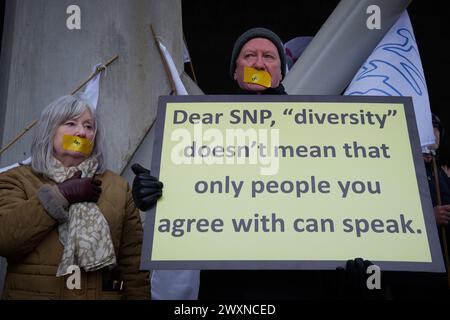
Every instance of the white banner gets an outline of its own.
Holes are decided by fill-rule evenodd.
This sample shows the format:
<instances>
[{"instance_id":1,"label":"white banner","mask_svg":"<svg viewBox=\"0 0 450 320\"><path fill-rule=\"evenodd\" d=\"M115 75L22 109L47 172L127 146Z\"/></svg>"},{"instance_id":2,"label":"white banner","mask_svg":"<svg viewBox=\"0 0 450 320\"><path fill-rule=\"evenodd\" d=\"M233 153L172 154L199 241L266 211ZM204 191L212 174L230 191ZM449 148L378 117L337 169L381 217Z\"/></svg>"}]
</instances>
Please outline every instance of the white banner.
<instances>
[{"instance_id":1,"label":"white banner","mask_svg":"<svg viewBox=\"0 0 450 320\"><path fill-rule=\"evenodd\" d=\"M188 95L188 94L181 80L175 65L171 56L169 52L164 45L159 42L158 40L158 43L160 47L168 66L177 91L177 95Z\"/></svg>"},{"instance_id":2,"label":"white banner","mask_svg":"<svg viewBox=\"0 0 450 320\"><path fill-rule=\"evenodd\" d=\"M154 300L194 300L198 299L199 286L200 280L200 270L153 270L151 278L151 298ZM160 47L171 73L177 91L177 95L188 95L188 94L180 78L172 58L165 46L158 41ZM151 214L148 211L147 214Z\"/></svg>"},{"instance_id":3,"label":"white banner","mask_svg":"<svg viewBox=\"0 0 450 320\"><path fill-rule=\"evenodd\" d=\"M101 71L92 79L89 82L86 86L84 91L84 95L86 99L90 102L93 108L96 109L98 104L99 94L99 84L101 75L103 71ZM94 73L97 69L97 68L103 66L100 64L96 64L98 65L94 66L93 71Z\"/></svg>"}]
</instances>

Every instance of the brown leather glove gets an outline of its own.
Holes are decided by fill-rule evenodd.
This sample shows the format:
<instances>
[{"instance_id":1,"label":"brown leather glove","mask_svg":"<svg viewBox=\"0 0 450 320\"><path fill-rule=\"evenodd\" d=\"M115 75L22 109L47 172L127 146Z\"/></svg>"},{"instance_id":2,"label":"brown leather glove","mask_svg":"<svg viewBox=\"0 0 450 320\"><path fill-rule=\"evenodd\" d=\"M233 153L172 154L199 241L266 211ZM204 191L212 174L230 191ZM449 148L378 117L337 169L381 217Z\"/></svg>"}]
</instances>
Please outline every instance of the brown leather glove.
<instances>
[{"instance_id":1,"label":"brown leather glove","mask_svg":"<svg viewBox=\"0 0 450 320\"><path fill-rule=\"evenodd\" d=\"M61 193L67 200L71 204L81 202L97 202L100 196L101 192L101 180L95 180L92 178L81 178L82 172L78 170L72 177L63 182L57 185Z\"/></svg>"}]
</instances>

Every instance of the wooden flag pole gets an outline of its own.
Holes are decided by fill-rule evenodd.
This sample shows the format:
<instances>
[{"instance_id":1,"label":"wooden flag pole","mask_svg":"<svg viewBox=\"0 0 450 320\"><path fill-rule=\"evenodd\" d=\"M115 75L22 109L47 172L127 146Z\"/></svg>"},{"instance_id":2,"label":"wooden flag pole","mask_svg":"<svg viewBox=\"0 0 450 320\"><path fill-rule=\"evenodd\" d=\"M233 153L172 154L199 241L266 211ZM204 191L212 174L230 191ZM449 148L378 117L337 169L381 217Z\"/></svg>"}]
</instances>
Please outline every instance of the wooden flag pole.
<instances>
[{"instance_id":1,"label":"wooden flag pole","mask_svg":"<svg viewBox=\"0 0 450 320\"><path fill-rule=\"evenodd\" d=\"M4 147L0 150L0 155L1 155L10 147L14 144L33 127L36 125L37 121L36 119L35 119L23 129L21 133L20 133L11 141Z\"/></svg>"},{"instance_id":2,"label":"wooden flag pole","mask_svg":"<svg viewBox=\"0 0 450 320\"><path fill-rule=\"evenodd\" d=\"M185 38L183 33L183 40L189 55L189 62L191 71L194 79L193 79L196 84L198 85L197 79L195 73L193 65L191 55L190 57L189 49L187 45L186 39Z\"/></svg>"},{"instance_id":3,"label":"wooden flag pole","mask_svg":"<svg viewBox=\"0 0 450 320\"><path fill-rule=\"evenodd\" d=\"M116 55L103 65L98 66L94 72L93 72L89 78L84 81L75 89L70 93L73 94L77 92L82 88L90 81L101 72L105 70L106 70L107 67L116 60L118 59L118 55Z\"/></svg>"},{"instance_id":4,"label":"wooden flag pole","mask_svg":"<svg viewBox=\"0 0 450 320\"><path fill-rule=\"evenodd\" d=\"M91 80L101 72L105 70L108 66L116 60L118 59L118 55L116 55L103 65L99 66L90 76L87 80L84 81L70 93L73 94L77 92L82 88ZM0 150L0 156L10 147L14 144L24 135L32 128L36 125L37 121L36 119L35 119L24 128L21 133L20 133L11 141L4 147Z\"/></svg>"},{"instance_id":5,"label":"wooden flag pole","mask_svg":"<svg viewBox=\"0 0 450 320\"><path fill-rule=\"evenodd\" d=\"M446 231L444 226L441 226L439 229L441 236L443 244L444 256L445 263L447 271L448 281L448 285L450 289L450 272L449 255L447 243ZM442 201L440 189L438 170L436 161L434 153L432 153L432 163L434 179L436 189L437 201L437 205L440 206L442 205Z\"/></svg>"}]
</instances>

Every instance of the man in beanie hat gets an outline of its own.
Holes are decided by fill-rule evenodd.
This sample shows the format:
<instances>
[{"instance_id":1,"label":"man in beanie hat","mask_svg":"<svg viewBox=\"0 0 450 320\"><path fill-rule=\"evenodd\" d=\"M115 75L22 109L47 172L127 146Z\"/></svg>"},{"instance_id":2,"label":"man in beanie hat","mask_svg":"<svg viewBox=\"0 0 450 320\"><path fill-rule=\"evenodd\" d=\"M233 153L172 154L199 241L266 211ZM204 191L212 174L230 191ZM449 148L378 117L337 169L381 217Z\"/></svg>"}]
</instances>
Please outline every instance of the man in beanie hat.
<instances>
[{"instance_id":1,"label":"man in beanie hat","mask_svg":"<svg viewBox=\"0 0 450 320\"><path fill-rule=\"evenodd\" d=\"M281 82L285 75L286 65L286 57L282 41L276 34L269 30L264 28L253 28L241 35L236 42L233 49L230 67L230 77L235 80L241 94L286 94ZM149 170L138 164L133 164L132 169L135 174L132 190L133 198L136 205L140 210L145 211L152 207L162 194L162 183L156 178L151 175ZM214 277L208 281L204 280L210 285L213 286L220 285ZM235 292L234 287L230 292L226 291L225 296L234 297ZM214 296L210 296L210 290L206 288L205 292L206 298L214 298ZM225 274L231 275L228 271Z\"/></svg>"},{"instance_id":2,"label":"man in beanie hat","mask_svg":"<svg viewBox=\"0 0 450 320\"><path fill-rule=\"evenodd\" d=\"M272 299L283 300L321 298L344 298L350 296L354 298L364 298L370 293L373 298L377 292L368 292L365 285L367 276L365 270L372 262L359 258L347 261L346 269L342 268L336 271L332 270L327 271L319 270L304 271L294 270L201 270L199 299L213 300L220 299ZM287 95L281 82L286 75L286 56L282 42L276 34L265 28L253 28L243 33L236 41L232 51L230 66L230 76L237 86L237 94L270 94ZM162 186L156 178L151 176L149 170L137 165L133 165L133 171L136 175L133 184L133 197L138 208L145 211L155 204L162 193Z\"/></svg>"},{"instance_id":3,"label":"man in beanie hat","mask_svg":"<svg viewBox=\"0 0 450 320\"><path fill-rule=\"evenodd\" d=\"M373 264L369 261L360 258L347 261L346 268L340 268L336 270L309 270L207 270L201 271L199 299L211 300L224 299L235 299L242 300L265 299L290 300L297 299L338 298L375 298L383 292L368 292L366 285L366 270L368 266ZM286 56L282 42L276 34L267 28L251 28L239 36L234 45L231 57L229 74L237 86L237 94L274 94L283 95L287 94L281 82L286 74Z\"/></svg>"},{"instance_id":4,"label":"man in beanie hat","mask_svg":"<svg viewBox=\"0 0 450 320\"><path fill-rule=\"evenodd\" d=\"M268 29L259 27L248 30L241 35L236 41L233 48L230 63L230 76L236 83L239 88L237 93L246 94L244 93L265 94L286 94L285 90L281 83L282 79L285 77L286 69L286 57L282 41L275 33Z\"/></svg>"}]
</instances>

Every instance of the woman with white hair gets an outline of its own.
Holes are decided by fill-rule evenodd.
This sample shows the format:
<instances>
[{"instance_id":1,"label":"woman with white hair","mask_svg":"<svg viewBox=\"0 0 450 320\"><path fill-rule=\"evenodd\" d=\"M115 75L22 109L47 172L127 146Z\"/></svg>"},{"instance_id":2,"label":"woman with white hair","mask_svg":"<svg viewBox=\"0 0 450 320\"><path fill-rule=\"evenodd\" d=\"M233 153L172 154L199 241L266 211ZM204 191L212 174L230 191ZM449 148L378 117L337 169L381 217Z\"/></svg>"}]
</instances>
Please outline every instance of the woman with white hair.
<instances>
[{"instance_id":1,"label":"woman with white hair","mask_svg":"<svg viewBox=\"0 0 450 320\"><path fill-rule=\"evenodd\" d=\"M39 120L31 149L32 166L23 165L0 174L0 256L7 257L8 265L3 299L149 299L149 273L139 271L142 236L142 225L127 182L116 174L106 169L103 146L103 132L95 111L81 94L62 96L44 109Z\"/></svg>"}]
</instances>

